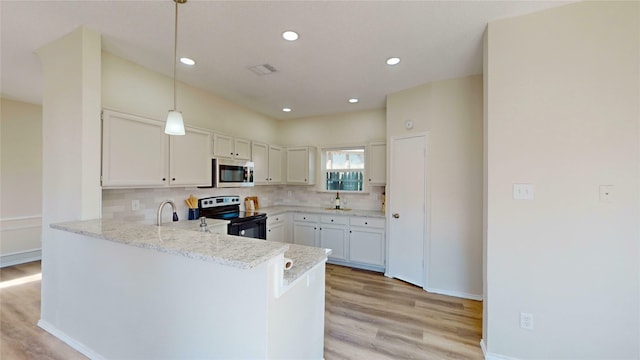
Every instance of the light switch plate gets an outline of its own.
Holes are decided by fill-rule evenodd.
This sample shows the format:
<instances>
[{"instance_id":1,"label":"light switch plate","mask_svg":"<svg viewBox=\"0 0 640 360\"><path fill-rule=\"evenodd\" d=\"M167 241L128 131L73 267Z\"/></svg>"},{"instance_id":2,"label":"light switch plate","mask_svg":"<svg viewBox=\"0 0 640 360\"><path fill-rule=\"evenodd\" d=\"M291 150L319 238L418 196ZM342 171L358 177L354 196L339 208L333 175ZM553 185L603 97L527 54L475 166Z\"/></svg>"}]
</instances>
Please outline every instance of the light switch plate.
<instances>
[{"instance_id":1,"label":"light switch plate","mask_svg":"<svg viewBox=\"0 0 640 360\"><path fill-rule=\"evenodd\" d=\"M533 184L513 184L513 199L516 200L533 200L534 193L534 189Z\"/></svg>"}]
</instances>

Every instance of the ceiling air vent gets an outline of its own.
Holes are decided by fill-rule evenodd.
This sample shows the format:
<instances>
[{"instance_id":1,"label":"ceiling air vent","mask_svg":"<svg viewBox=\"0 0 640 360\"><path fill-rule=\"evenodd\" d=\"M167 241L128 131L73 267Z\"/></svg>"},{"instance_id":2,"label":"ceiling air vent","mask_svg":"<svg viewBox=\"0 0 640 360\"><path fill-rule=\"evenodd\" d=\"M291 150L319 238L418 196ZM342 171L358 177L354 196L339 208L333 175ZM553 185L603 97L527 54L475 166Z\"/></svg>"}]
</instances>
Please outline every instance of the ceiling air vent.
<instances>
[{"instance_id":1,"label":"ceiling air vent","mask_svg":"<svg viewBox=\"0 0 640 360\"><path fill-rule=\"evenodd\" d=\"M258 65L249 67L249 71L250 70L257 75L261 76L271 74L277 72L276 68L269 64L260 64L262 65Z\"/></svg>"}]
</instances>

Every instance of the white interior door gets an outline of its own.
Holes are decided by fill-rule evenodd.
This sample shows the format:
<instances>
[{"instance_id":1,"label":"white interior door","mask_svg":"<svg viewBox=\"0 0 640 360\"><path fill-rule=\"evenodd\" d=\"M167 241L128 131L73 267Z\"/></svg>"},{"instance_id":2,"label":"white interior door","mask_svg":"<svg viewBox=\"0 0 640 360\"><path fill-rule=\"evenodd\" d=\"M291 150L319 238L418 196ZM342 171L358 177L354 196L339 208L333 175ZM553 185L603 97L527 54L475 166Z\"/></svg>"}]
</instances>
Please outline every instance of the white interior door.
<instances>
[{"instance_id":1,"label":"white interior door","mask_svg":"<svg viewBox=\"0 0 640 360\"><path fill-rule=\"evenodd\" d=\"M387 212L389 216L388 264L386 274L387 276L397 278L422 287L426 287L425 278L425 250L427 223L426 211L427 191L427 134L423 133L408 137L392 137L390 151L390 166L389 189L387 201Z\"/></svg>"}]
</instances>

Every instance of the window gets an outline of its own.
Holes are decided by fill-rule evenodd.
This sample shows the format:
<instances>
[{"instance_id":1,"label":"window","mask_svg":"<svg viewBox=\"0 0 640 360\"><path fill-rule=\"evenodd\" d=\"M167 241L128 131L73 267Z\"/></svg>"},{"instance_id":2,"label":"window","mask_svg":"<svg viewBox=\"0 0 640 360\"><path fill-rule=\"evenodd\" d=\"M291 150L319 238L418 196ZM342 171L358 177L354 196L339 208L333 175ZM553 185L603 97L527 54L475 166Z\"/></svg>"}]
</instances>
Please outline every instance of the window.
<instances>
[{"instance_id":1,"label":"window","mask_svg":"<svg viewBox=\"0 0 640 360\"><path fill-rule=\"evenodd\" d=\"M331 148L323 149L322 153L323 159L323 166L324 190L329 191L335 190L338 191L345 191L362 192L363 188L365 169L365 149L363 145L359 147L339 148Z\"/></svg>"}]
</instances>

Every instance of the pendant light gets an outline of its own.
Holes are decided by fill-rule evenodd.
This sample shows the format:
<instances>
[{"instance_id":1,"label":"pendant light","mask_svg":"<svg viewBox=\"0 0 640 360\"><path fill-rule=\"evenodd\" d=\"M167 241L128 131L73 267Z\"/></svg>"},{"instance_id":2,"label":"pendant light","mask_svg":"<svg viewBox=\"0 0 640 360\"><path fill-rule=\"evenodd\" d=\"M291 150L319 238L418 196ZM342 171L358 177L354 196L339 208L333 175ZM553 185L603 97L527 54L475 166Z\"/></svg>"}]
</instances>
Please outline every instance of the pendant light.
<instances>
[{"instance_id":1,"label":"pendant light","mask_svg":"<svg viewBox=\"0 0 640 360\"><path fill-rule=\"evenodd\" d=\"M175 4L175 17L174 40L173 74L173 109L168 112L165 128L165 133L169 135L185 135L185 131L184 124L181 112L177 110L176 103L176 69L177 49L178 27L178 4L186 3L187 0L174 0Z\"/></svg>"}]
</instances>

